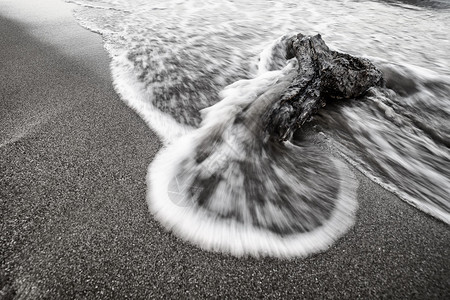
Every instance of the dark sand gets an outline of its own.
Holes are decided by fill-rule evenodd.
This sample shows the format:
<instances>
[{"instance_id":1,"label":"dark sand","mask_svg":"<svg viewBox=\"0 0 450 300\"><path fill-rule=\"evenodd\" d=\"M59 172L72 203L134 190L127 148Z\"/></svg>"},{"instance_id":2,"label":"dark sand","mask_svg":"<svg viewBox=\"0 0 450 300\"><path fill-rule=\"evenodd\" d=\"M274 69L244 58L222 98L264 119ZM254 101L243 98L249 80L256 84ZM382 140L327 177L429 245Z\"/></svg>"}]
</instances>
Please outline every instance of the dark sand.
<instances>
[{"instance_id":1,"label":"dark sand","mask_svg":"<svg viewBox=\"0 0 450 300\"><path fill-rule=\"evenodd\" d=\"M109 76L108 57L96 35L85 30L78 38L80 50L92 54L84 60L66 56L56 48L42 43L27 34L22 25L0 18L0 135L0 177L1 239L0 298L9 299L15 295L22 299L35 298L66 299L71 298L108 299L141 298L267 297L324 298L393 298L450 299L450 231L448 226L413 208L359 174L359 208L356 225L348 233L326 252L301 259L292 260L239 258L203 251L164 231L148 212L145 197L146 190L145 179L147 167L160 146L158 139L133 111L125 106L114 92ZM88 51L84 42L90 41ZM85 61L96 61L94 65Z\"/></svg>"}]
</instances>

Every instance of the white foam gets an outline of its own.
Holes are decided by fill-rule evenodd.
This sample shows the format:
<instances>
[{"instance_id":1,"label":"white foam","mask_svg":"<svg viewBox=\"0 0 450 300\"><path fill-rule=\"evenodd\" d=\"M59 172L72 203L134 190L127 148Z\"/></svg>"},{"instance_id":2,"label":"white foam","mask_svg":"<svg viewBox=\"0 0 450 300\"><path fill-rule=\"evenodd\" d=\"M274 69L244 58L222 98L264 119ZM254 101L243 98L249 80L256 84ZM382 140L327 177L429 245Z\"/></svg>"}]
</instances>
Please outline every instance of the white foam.
<instances>
[{"instance_id":1,"label":"white foam","mask_svg":"<svg viewBox=\"0 0 450 300\"><path fill-rule=\"evenodd\" d=\"M171 182L176 179L182 162L194 158L198 143L218 128L223 129L225 141L222 145L217 144L213 154L194 169L206 175L215 173L222 168L221 157L224 164L232 160L245 160L246 151L241 148L242 142L259 138L246 131L248 128L233 130L227 134L237 113L247 107L248 119L253 120L253 111L258 113L272 101L278 99L281 91L290 81L282 82L295 69L295 63L290 63L281 71L266 71L254 79L237 81L222 91L223 100L203 111L204 120L201 127L182 137L163 149L150 165L147 180L148 186L147 201L151 211L162 224L180 237L205 249L238 255L290 257L303 256L326 249L352 226L357 205L356 196L357 181L346 165L337 159L332 159L335 168L339 173L339 191L333 202L335 206L330 217L320 226L307 233L299 233L283 236L252 224L251 217L245 214L245 209L255 199L247 199L245 194L244 179L238 175L229 173L223 174L241 194L238 196L226 195L225 185L219 185L209 201L218 212L225 212L237 209L244 212L242 222L232 219L223 219L195 205L182 205L173 199ZM283 212L266 205L266 212L256 212L260 214L268 213L270 217L261 215L262 220L274 219L281 224L286 221ZM279 177L291 185L298 186L298 180L288 174ZM184 200L188 197L186 188L178 190ZM273 193L282 192L268 186L268 190ZM290 148L297 147L287 142L284 147ZM274 166L274 169L283 172L280 168ZM263 171L259 176L266 176ZM206 168L209 166L215 167L215 169ZM224 168L228 173L230 168ZM265 184L271 184L269 179ZM211 164L208 160L215 160Z\"/></svg>"},{"instance_id":2,"label":"white foam","mask_svg":"<svg viewBox=\"0 0 450 300\"><path fill-rule=\"evenodd\" d=\"M269 41L289 32L312 34L320 32L330 47L366 56L377 56L394 63L404 65L423 83L430 80L448 81L450 55L445 46L449 36L447 26L450 19L445 12L435 11L431 19L422 9L418 12L374 2L305 0L298 4L280 0L276 5L263 1L165 1L161 3L115 0L75 1L84 7L76 13L82 25L102 34L113 60L111 67L116 90L127 104L134 109L161 138L166 146L149 166L147 201L152 212L163 224L181 237L206 249L231 253L235 255L274 256L284 257L301 256L325 249L352 225L356 208L356 184L349 168L338 160L333 159L342 179L332 218L322 226L309 233L283 237L272 232L236 222L215 219L201 210L180 206L172 202L168 194L168 186L182 160L192 153L197 138L205 134L220 121L226 127L240 107L250 103L280 79L282 72L272 69L280 64L274 54L282 52L282 36L264 49L258 65L250 63ZM138 80L139 76L157 78L166 69L170 76L157 87L177 87L179 83L189 86L201 79L207 85L223 86L230 79L248 78L254 73L258 78L237 81L222 91L222 101L203 110L203 123L200 129L181 125L170 116L161 112L152 104L154 100L189 102L195 100L198 108L210 103L211 89L206 88L197 99L192 99L186 93L178 99L155 99L155 94L145 83ZM408 201L433 215L436 213L424 201ZM383 110L388 117L395 117L395 112L387 106ZM446 213L437 211L438 218L448 220ZM239 141L229 137L228 143L239 145ZM135 65L127 59L127 54L133 54ZM402 161L405 167L413 170L407 161ZM424 58L424 53L433 53L432 57ZM204 70L211 76L204 79ZM402 157L392 153L401 161Z\"/></svg>"},{"instance_id":3,"label":"white foam","mask_svg":"<svg viewBox=\"0 0 450 300\"><path fill-rule=\"evenodd\" d=\"M97 9L115 10L127 12L131 12L130 11L126 9L127 5L127 1L115 1L99 2L98 4L88 3L82 1L70 0L64 0L68 3L75 4L83 7Z\"/></svg>"},{"instance_id":4,"label":"white foam","mask_svg":"<svg viewBox=\"0 0 450 300\"><path fill-rule=\"evenodd\" d=\"M168 229L172 231L180 237L199 246L204 249L226 253L238 256L250 255L255 256L298 257L325 250L337 239L343 235L353 224L355 212L357 208L356 193L357 182L352 173L344 163L334 159L341 181L335 207L329 220L321 226L310 232L285 236L278 235L273 232L235 221L216 218L193 206L183 207L174 203L168 193L170 181L176 176L179 164L193 152L196 133L194 132L181 138L171 145L167 147L157 155L149 167L147 179L148 183L147 201L151 211L158 220Z\"/></svg>"},{"instance_id":5,"label":"white foam","mask_svg":"<svg viewBox=\"0 0 450 300\"><path fill-rule=\"evenodd\" d=\"M146 88L144 83L137 81L130 62L125 55L114 57L111 66L111 70L114 81L114 86L124 102L136 111L148 125L152 129L156 132L165 144L167 144L171 142L193 130L191 127L177 123L173 118L157 109L151 104L151 95Z\"/></svg>"}]
</instances>

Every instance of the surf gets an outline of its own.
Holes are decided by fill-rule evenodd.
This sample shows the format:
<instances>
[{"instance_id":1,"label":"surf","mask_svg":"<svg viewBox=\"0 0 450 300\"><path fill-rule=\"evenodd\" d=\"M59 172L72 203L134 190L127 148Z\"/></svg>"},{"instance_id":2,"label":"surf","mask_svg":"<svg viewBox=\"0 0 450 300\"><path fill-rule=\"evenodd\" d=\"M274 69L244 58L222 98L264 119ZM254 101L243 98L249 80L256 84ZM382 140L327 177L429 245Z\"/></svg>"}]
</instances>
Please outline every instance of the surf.
<instances>
[{"instance_id":1,"label":"surf","mask_svg":"<svg viewBox=\"0 0 450 300\"><path fill-rule=\"evenodd\" d=\"M326 249L352 225L357 206L355 193L356 185L349 163L371 179L412 205L446 223L450 223L450 205L447 198L450 193L450 163L448 145L450 108L447 101L450 88L449 57L444 40L448 40L448 10L418 6L414 10L372 1L303 1L301 5L290 1L280 1L274 6L262 1L251 2L167 1L163 4L143 3L136 1L81 1L76 15L82 25L101 34L112 59L111 68L116 90L124 101L137 112L160 137L165 146L149 167L147 200L154 215L170 230L205 249L228 252L237 255L301 256ZM305 123L302 129L292 133L291 141L277 145L258 135L262 128L250 114L257 116L287 88L297 65L295 60L285 60L283 38L295 32L321 33L332 49L368 58L382 71L386 81L386 90L373 92L360 100L328 105ZM286 190L299 200L305 195L312 199L332 198L322 207L312 204L312 219L302 223L293 216L301 215L286 197ZM312 182L314 171L321 178L331 178ZM257 199L273 199L260 202L269 203L265 209ZM337 225L332 220L336 216L343 222ZM373 11L377 12L377 20L370 19ZM279 201L287 205L274 208ZM403 24L397 24L400 13ZM241 203L231 199L243 198Z\"/></svg>"}]
</instances>

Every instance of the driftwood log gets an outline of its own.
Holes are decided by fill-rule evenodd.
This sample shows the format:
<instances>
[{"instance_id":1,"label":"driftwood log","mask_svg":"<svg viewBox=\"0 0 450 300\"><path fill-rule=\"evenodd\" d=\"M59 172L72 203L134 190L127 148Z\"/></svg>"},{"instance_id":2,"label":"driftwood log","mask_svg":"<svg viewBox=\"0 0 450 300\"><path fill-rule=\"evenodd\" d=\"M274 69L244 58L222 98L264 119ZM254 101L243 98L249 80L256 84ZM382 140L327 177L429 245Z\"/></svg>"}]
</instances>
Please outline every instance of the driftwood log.
<instances>
[{"instance_id":1,"label":"driftwood log","mask_svg":"<svg viewBox=\"0 0 450 300\"><path fill-rule=\"evenodd\" d=\"M263 122L265 129L274 140L285 141L290 139L295 131L299 128L314 114L330 100L347 99L363 96L371 86L380 86L384 84L382 74L369 60L330 50L322 39L320 35L310 36L299 34L288 40L287 51L287 60L296 56L299 66L297 75L281 98L272 106L264 116Z\"/></svg>"}]
</instances>

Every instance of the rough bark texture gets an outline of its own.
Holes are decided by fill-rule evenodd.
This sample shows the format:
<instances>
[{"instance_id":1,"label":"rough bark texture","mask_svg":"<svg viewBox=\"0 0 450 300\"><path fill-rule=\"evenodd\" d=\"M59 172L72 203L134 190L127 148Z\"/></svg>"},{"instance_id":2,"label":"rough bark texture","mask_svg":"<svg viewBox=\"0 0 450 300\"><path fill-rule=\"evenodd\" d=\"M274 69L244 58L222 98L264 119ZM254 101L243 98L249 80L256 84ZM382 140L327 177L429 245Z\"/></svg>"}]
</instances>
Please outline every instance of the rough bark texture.
<instances>
[{"instance_id":1,"label":"rough bark texture","mask_svg":"<svg viewBox=\"0 0 450 300\"><path fill-rule=\"evenodd\" d=\"M382 73L367 59L354 57L347 54L331 51L329 49L319 34L314 36L306 36L299 34L288 41L287 59L296 57L299 63L298 74L280 100L274 104L264 116L265 129L271 137L280 141L289 140L296 129L300 127L314 114L330 100L355 98L363 95L370 87L383 85Z\"/></svg>"}]
</instances>

